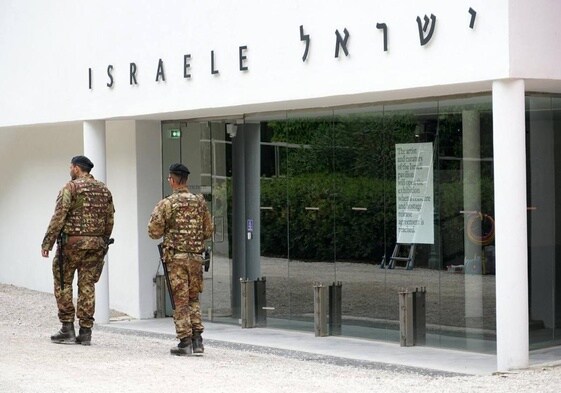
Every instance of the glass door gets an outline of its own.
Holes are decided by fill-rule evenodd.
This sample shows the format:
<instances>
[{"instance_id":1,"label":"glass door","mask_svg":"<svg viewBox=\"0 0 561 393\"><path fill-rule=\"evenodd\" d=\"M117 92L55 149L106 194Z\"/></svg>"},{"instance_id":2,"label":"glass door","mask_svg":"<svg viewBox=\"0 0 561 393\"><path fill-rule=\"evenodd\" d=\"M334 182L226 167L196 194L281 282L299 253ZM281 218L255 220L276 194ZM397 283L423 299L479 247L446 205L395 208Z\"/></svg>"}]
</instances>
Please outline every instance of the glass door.
<instances>
[{"instance_id":1,"label":"glass door","mask_svg":"<svg viewBox=\"0 0 561 393\"><path fill-rule=\"evenodd\" d=\"M210 320L219 319L231 319L232 315L231 306L231 279L232 275L231 242L231 232L230 228L231 214L231 142L226 131L226 126L224 122L164 122L162 126L162 179L166 179L169 166L173 163L180 162L187 166L190 171L188 186L191 192L204 195L215 226L215 232L213 238L207 245L212 250L209 270L204 273L204 290L201 296L201 310L204 319ZM163 182L162 191L164 196L169 195L171 190L167 182ZM166 308L166 314L171 316L171 308L169 303Z\"/></svg>"}]
</instances>

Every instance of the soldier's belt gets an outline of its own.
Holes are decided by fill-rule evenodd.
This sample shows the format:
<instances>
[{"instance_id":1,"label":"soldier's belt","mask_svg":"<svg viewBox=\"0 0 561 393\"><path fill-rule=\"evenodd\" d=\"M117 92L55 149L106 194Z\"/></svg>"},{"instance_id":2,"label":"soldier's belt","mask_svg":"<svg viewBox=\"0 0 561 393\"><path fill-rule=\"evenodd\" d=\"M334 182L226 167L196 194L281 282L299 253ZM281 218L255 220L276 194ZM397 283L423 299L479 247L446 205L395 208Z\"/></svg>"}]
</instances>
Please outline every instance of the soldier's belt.
<instances>
[{"instance_id":1,"label":"soldier's belt","mask_svg":"<svg viewBox=\"0 0 561 393\"><path fill-rule=\"evenodd\" d=\"M65 236L70 237L102 237L104 236L103 234L99 234L81 233L64 233Z\"/></svg>"}]
</instances>

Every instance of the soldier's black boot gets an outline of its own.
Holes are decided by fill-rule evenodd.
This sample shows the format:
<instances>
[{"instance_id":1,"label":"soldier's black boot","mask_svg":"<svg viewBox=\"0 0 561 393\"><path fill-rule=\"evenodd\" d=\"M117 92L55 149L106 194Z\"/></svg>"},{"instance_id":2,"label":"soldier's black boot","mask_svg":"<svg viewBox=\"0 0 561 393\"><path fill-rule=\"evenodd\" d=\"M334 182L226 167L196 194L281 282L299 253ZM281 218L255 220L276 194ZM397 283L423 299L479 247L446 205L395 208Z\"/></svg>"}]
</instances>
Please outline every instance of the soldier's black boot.
<instances>
[{"instance_id":1,"label":"soldier's black boot","mask_svg":"<svg viewBox=\"0 0 561 393\"><path fill-rule=\"evenodd\" d=\"M171 348L170 351L171 354L180 356L184 356L192 354L191 336L186 338L182 338L176 347Z\"/></svg>"},{"instance_id":2,"label":"soldier's black boot","mask_svg":"<svg viewBox=\"0 0 561 393\"><path fill-rule=\"evenodd\" d=\"M90 345L91 343L91 332L92 334L91 328L82 328L81 326L79 330L79 334L76 338L76 344L85 345Z\"/></svg>"},{"instance_id":3,"label":"soldier's black boot","mask_svg":"<svg viewBox=\"0 0 561 393\"><path fill-rule=\"evenodd\" d=\"M51 336L51 341L55 343L75 343L75 338L74 322L63 322L60 330L56 334Z\"/></svg>"},{"instance_id":4,"label":"soldier's black boot","mask_svg":"<svg viewBox=\"0 0 561 393\"><path fill-rule=\"evenodd\" d=\"M199 354L199 355L204 353L204 349L203 340L200 332L196 332L193 334L192 341L192 350L194 354Z\"/></svg>"}]
</instances>

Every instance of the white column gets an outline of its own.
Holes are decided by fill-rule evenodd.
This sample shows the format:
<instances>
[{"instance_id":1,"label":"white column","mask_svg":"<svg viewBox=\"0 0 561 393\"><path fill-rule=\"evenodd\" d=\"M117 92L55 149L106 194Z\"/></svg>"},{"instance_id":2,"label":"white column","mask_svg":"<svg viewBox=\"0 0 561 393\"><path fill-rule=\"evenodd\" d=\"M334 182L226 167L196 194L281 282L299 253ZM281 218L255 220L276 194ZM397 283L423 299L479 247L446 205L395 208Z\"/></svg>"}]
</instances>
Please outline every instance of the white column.
<instances>
[{"instance_id":1,"label":"white column","mask_svg":"<svg viewBox=\"0 0 561 393\"><path fill-rule=\"evenodd\" d=\"M91 174L97 179L105 183L106 181L106 134L105 121L84 121L83 126L84 153L94 164ZM109 322L109 292L108 269L107 256L106 262L100 279L96 285L95 292L95 317L96 323L104 324Z\"/></svg>"},{"instance_id":2,"label":"white column","mask_svg":"<svg viewBox=\"0 0 561 393\"><path fill-rule=\"evenodd\" d=\"M480 147L480 113L476 110L463 110L462 115L463 178L464 216L464 226L467 232L470 218L470 212L481 212L481 176ZM483 329L483 271L479 274L471 272L465 269L465 306L466 328ZM482 246L471 241L466 234L464 238L464 247L465 255L464 260L482 258ZM479 349L482 344L481 340L468 341L469 348L474 350ZM476 219L476 225L482 223Z\"/></svg>"},{"instance_id":3,"label":"white column","mask_svg":"<svg viewBox=\"0 0 561 393\"><path fill-rule=\"evenodd\" d=\"M497 319L497 367L499 371L529 367L528 275L526 176L525 123L524 80L493 81L492 92L493 114L494 173L496 236L496 297Z\"/></svg>"}]
</instances>

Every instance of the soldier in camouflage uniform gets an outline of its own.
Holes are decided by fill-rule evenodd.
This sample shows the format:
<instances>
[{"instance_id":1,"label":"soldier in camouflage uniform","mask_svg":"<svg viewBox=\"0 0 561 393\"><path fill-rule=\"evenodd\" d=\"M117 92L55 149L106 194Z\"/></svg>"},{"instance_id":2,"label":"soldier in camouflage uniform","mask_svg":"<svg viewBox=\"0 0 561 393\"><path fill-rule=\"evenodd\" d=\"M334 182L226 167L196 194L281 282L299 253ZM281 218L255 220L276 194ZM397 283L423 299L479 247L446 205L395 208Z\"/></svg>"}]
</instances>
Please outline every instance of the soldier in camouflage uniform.
<instances>
[{"instance_id":1,"label":"soldier in camouflage uniform","mask_svg":"<svg viewBox=\"0 0 561 393\"><path fill-rule=\"evenodd\" d=\"M203 262L202 253L205 247L204 241L212 236L213 228L210 215L203 195L193 195L187 187L188 168L181 164L172 164L169 169L168 181L174 193L160 201L153 210L148 226L149 236L154 239L163 238L164 263L166 263L173 298L175 303L174 320L177 337L180 341L177 346L171 349L171 353L176 355L201 354L205 351L201 335L204 329L202 322L199 299L199 295L203 290Z\"/></svg>"},{"instance_id":2,"label":"soldier in camouflage uniform","mask_svg":"<svg viewBox=\"0 0 561 393\"><path fill-rule=\"evenodd\" d=\"M66 184L59 193L56 202L55 210L42 243L42 256L47 258L57 240L57 251L52 264L54 283L54 292L58 308L58 316L63 328L50 338L57 343L75 343L90 346L91 338L91 331L94 322L95 300L95 286L102 272L109 239L113 229L114 207L111 193L103 183L94 179L90 172L94 165L86 156L77 156L72 158L70 168L71 181ZM73 279L76 270L78 274L78 296L76 313L73 303ZM75 336L74 323L75 315L79 320L79 335ZM64 258L62 271L63 281L61 286L61 273L59 267L60 252Z\"/></svg>"}]
</instances>

